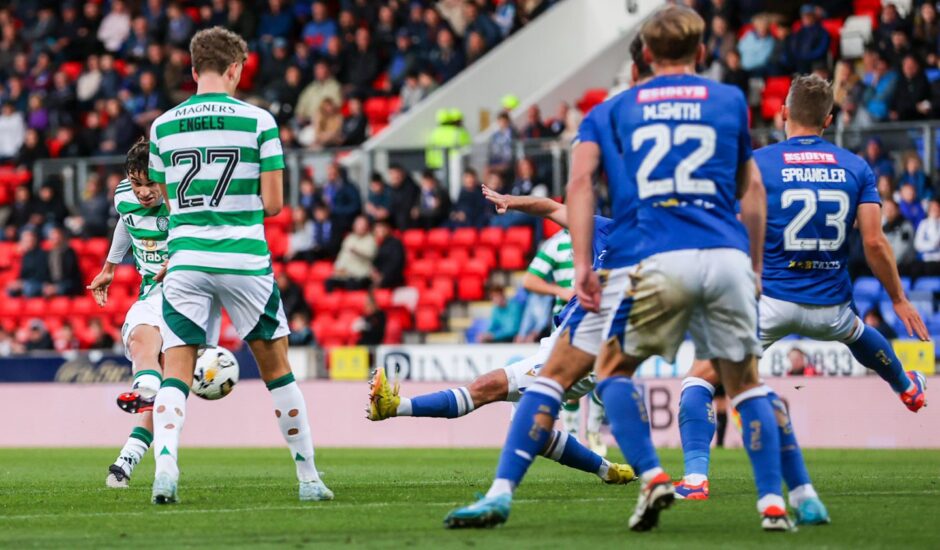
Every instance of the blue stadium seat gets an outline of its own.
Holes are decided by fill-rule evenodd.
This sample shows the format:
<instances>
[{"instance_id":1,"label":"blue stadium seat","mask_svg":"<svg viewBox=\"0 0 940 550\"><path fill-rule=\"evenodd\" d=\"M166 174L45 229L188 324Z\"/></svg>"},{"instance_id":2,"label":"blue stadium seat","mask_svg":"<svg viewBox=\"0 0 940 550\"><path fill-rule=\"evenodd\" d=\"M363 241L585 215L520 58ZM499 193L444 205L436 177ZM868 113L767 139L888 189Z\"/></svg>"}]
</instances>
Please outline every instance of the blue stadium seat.
<instances>
[{"instance_id":1,"label":"blue stadium seat","mask_svg":"<svg viewBox=\"0 0 940 550\"><path fill-rule=\"evenodd\" d=\"M905 293L910 292L911 288L911 278L909 277L900 277L900 280L902 285L902 289L903 289Z\"/></svg>"},{"instance_id":2,"label":"blue stadium seat","mask_svg":"<svg viewBox=\"0 0 940 550\"><path fill-rule=\"evenodd\" d=\"M860 277L855 280L853 294L856 299L862 299L872 301L876 301L882 296L883 290L881 283L875 277Z\"/></svg>"},{"instance_id":3,"label":"blue stadium seat","mask_svg":"<svg viewBox=\"0 0 940 550\"><path fill-rule=\"evenodd\" d=\"M925 318L925 322L927 325L928 331L932 334L936 333L940 333L940 313L937 313ZM935 347L940 348L940 345Z\"/></svg>"},{"instance_id":4,"label":"blue stadium seat","mask_svg":"<svg viewBox=\"0 0 940 550\"><path fill-rule=\"evenodd\" d=\"M916 280L913 286L913 290L918 291L940 292L940 277L927 276L921 277Z\"/></svg>"},{"instance_id":5,"label":"blue stadium seat","mask_svg":"<svg viewBox=\"0 0 940 550\"><path fill-rule=\"evenodd\" d=\"M854 301L855 305L857 311L860 316L864 316L872 307L876 305L875 302L867 299L860 299L856 298Z\"/></svg>"},{"instance_id":6,"label":"blue stadium seat","mask_svg":"<svg viewBox=\"0 0 940 550\"><path fill-rule=\"evenodd\" d=\"M466 342L477 342L479 335L486 331L489 325L489 320L484 318L477 318L479 319L474 319L470 327L465 332Z\"/></svg>"}]
</instances>

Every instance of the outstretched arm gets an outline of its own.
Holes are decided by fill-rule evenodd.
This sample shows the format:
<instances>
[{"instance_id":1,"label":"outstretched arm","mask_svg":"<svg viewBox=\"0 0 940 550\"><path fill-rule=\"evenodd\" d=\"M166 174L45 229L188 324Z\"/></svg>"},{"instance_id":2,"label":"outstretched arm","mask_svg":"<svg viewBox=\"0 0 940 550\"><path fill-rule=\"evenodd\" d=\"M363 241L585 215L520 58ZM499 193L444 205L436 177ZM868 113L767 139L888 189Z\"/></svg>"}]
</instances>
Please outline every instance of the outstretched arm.
<instances>
[{"instance_id":1,"label":"outstretched arm","mask_svg":"<svg viewBox=\"0 0 940 550\"><path fill-rule=\"evenodd\" d=\"M131 237L122 219L119 218L115 228L110 249L107 257L101 271L86 288L92 290L93 296L96 302L99 306L103 306L107 303L108 289L113 279L115 267L121 262L127 253L131 245Z\"/></svg>"},{"instance_id":2,"label":"outstretched arm","mask_svg":"<svg viewBox=\"0 0 940 550\"><path fill-rule=\"evenodd\" d=\"M896 313L904 324L909 336L916 336L924 341L929 340L929 334L918 312L906 297L902 287L893 251L882 230L881 207L875 203L863 203L858 206L857 220L862 239L864 251L868 265L875 276L883 285L891 300Z\"/></svg>"},{"instance_id":3,"label":"outstretched arm","mask_svg":"<svg viewBox=\"0 0 940 550\"><path fill-rule=\"evenodd\" d=\"M485 198L495 205L498 214L502 214L509 210L514 210L534 216L546 218L558 224L564 228L568 229L567 214L567 207L549 198L526 196L517 196L501 194L482 184L482 190Z\"/></svg>"},{"instance_id":4,"label":"outstretched arm","mask_svg":"<svg viewBox=\"0 0 940 550\"><path fill-rule=\"evenodd\" d=\"M261 195L263 206L264 216L269 217L277 215L282 210L284 202L283 197L283 170L263 171L260 178Z\"/></svg>"}]
</instances>

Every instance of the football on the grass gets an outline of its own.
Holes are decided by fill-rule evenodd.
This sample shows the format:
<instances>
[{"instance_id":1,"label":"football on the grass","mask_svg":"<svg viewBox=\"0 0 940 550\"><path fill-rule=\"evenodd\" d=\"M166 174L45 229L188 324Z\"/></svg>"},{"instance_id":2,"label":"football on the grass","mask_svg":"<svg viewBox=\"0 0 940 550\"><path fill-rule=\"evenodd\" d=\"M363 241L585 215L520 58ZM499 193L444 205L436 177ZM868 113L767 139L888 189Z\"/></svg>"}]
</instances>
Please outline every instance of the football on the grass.
<instances>
[{"instance_id":1,"label":"football on the grass","mask_svg":"<svg viewBox=\"0 0 940 550\"><path fill-rule=\"evenodd\" d=\"M209 400L221 399L230 393L238 381L239 375L239 365L233 354L227 349L220 347L210 347L202 351L197 359L192 386L193 393L202 398Z\"/></svg>"}]
</instances>

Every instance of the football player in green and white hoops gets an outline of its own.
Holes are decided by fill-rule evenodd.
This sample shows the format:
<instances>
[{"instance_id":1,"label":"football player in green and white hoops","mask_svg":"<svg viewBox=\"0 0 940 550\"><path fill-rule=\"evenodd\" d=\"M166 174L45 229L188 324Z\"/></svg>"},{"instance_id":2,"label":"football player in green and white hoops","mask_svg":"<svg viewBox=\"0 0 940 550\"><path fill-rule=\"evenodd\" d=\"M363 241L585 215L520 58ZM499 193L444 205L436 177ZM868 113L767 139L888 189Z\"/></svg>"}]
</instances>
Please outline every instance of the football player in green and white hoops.
<instances>
[{"instance_id":1,"label":"football player in green and white hoops","mask_svg":"<svg viewBox=\"0 0 940 550\"><path fill-rule=\"evenodd\" d=\"M334 494L321 482L314 461L314 451L303 393L294 379L287 357L288 326L274 277L263 225L264 217L278 214L283 206L283 156L277 124L269 112L233 98L247 55L247 44L238 35L219 26L198 31L190 43L193 76L197 84L197 94L157 118L151 126L149 177L159 183L170 209L167 274L163 284L164 379L154 402L154 447L156 455L156 471L151 500L156 504L177 503L179 436L186 417L186 404L199 347L217 344L221 317L220 308L224 306L238 335L249 344L274 403L274 413L295 464L301 500L331 500Z\"/></svg>"},{"instance_id":2,"label":"football player in green and white hoops","mask_svg":"<svg viewBox=\"0 0 940 550\"><path fill-rule=\"evenodd\" d=\"M153 402L162 381L160 357L163 340L160 331L162 312L162 290L160 281L167 258L168 218L169 213L157 184L148 178L149 143L141 139L128 151L125 163L126 178L115 189L114 205L119 217L108 256L101 271L88 286L99 306L104 306L108 298L108 289L113 279L115 267L122 261L130 248L133 252L136 267L142 278L138 299L126 314L122 335L126 355L132 363L134 379L131 391L118 396L118 405L127 412L140 414L138 426L134 428L114 463L109 468L106 485L113 488L126 488L134 469L146 453L152 441L152 414Z\"/></svg>"}]
</instances>

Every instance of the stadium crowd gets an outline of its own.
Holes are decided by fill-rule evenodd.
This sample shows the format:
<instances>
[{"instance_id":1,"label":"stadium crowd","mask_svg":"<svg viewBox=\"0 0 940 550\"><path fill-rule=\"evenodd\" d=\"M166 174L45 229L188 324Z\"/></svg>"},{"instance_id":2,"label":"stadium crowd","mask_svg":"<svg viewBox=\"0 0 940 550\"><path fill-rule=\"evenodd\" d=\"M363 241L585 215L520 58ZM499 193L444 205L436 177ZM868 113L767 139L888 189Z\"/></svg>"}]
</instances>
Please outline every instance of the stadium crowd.
<instances>
[{"instance_id":1,"label":"stadium crowd","mask_svg":"<svg viewBox=\"0 0 940 550\"><path fill-rule=\"evenodd\" d=\"M431 1L296 0L176 2L112 0L108 2L13 2L0 9L0 162L27 172L39 158L122 154L158 115L193 92L186 46L194 31L221 24L246 37L252 51L240 88L241 97L269 108L278 119L285 148L323 149L357 145L382 127L372 123L365 109L369 98L388 97L394 113L408 109L552 4L551 0L449 0ZM821 0L815 3L730 0L680 0L698 10L709 23L703 74L742 88L752 105L754 126L766 126L773 141L783 134L779 115L766 109L767 90L796 72L816 72L833 81L836 98L835 126L860 132L878 122L921 120L940 116L940 22L934 2L886 4L864 0ZM479 192L480 183L512 195L548 196L544 165L517 154L520 139L571 139L582 115L591 105L573 100L548 119L533 105L520 126L513 125L512 102L503 104L487 146L487 162L482 172L467 167L454 201L440 180L440 165L429 150L426 171L413 173L396 164L384 173L372 173L364 195L337 162L329 167L321 184L306 176L299 185L299 208L294 208L282 260L336 261L327 289L391 288L405 283L406 256L398 230L529 225L540 242L542 224L518 212L496 216ZM18 185L0 214L6 242L15 242L23 260L4 291L11 296L75 296L84 292L70 238L108 237L115 218L111 197L122 176L103 172L90 175L77 208L66 208L61 180L50 175L34 194L29 185ZM875 136L862 143L858 152L874 168L885 207L885 228L904 276L940 275L940 197L917 149L899 151ZM838 29L832 25L855 13L871 16L873 32L859 59L840 58ZM309 328L312 312L301 291L295 308L288 312L294 326ZM523 324L524 340L531 331L512 302L494 295L495 305L512 309L509 318ZM854 243L852 275L867 274L861 246ZM438 117L445 129L460 131L460 113ZM296 344L313 342L301 333Z\"/></svg>"}]
</instances>

